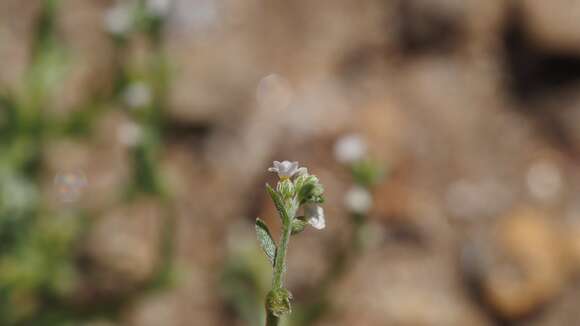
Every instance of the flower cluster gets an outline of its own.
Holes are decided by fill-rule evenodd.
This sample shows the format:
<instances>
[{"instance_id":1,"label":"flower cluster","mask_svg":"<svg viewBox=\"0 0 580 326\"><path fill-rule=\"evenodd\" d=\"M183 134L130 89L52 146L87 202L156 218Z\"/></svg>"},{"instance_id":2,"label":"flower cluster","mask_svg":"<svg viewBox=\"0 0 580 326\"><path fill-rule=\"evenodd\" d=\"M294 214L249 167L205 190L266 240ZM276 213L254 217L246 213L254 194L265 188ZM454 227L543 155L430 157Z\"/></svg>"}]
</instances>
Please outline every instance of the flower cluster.
<instances>
[{"instance_id":1,"label":"flower cluster","mask_svg":"<svg viewBox=\"0 0 580 326\"><path fill-rule=\"evenodd\" d=\"M317 177L309 174L307 168L299 166L298 162L283 161L283 162L274 161L272 166L268 171L277 173L280 180L277 185L276 190L292 213L291 215L295 215L301 207L303 211L303 215L297 217L293 223L294 233L299 232L303 230L306 222L317 229L325 229L325 223L324 210L320 205L324 200L322 195L324 190Z\"/></svg>"},{"instance_id":2,"label":"flower cluster","mask_svg":"<svg viewBox=\"0 0 580 326\"><path fill-rule=\"evenodd\" d=\"M273 267L272 288L266 297L267 325L277 325L280 317L291 312L291 303L292 295L284 286L284 277L286 270L286 256L289 242L292 235L302 232L308 224L317 229L325 228L324 210L320 205L324 202L323 194L324 190L317 177L309 174L307 168L299 166L298 162L283 161L283 162L274 161L272 167L268 171L277 173L279 180L275 188L267 184L266 188L273 201L282 221L282 230L280 239L277 244L272 237L268 227L265 222L258 218L255 225L257 237L260 245Z\"/></svg>"}]
</instances>

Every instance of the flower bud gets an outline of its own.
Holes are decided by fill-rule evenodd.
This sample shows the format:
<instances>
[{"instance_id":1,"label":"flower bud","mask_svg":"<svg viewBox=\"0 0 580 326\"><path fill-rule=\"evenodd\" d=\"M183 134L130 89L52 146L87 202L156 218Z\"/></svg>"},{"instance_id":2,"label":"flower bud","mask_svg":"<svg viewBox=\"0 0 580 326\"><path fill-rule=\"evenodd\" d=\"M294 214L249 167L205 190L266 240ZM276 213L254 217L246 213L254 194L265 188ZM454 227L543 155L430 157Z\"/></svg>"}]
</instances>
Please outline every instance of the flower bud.
<instances>
[{"instance_id":1,"label":"flower bud","mask_svg":"<svg viewBox=\"0 0 580 326\"><path fill-rule=\"evenodd\" d=\"M294 235L302 232L308 224L304 216L297 216L292 222L292 229L291 234Z\"/></svg>"},{"instance_id":2,"label":"flower bud","mask_svg":"<svg viewBox=\"0 0 580 326\"><path fill-rule=\"evenodd\" d=\"M295 189L294 185L291 180L287 179L284 179L279 182L277 186L277 190L284 199L288 199L293 197Z\"/></svg>"},{"instance_id":3,"label":"flower bud","mask_svg":"<svg viewBox=\"0 0 580 326\"><path fill-rule=\"evenodd\" d=\"M277 317L281 317L282 315L291 313L291 306L290 301L292 298L292 294L286 289L282 288L278 288L270 291L267 296L266 301L266 307L273 315Z\"/></svg>"},{"instance_id":4,"label":"flower bud","mask_svg":"<svg viewBox=\"0 0 580 326\"><path fill-rule=\"evenodd\" d=\"M312 175L306 177L302 182L300 188L297 187L298 199L301 204L308 202L319 202L319 198L320 198L324 191L324 190L317 177Z\"/></svg>"},{"instance_id":5,"label":"flower bud","mask_svg":"<svg viewBox=\"0 0 580 326\"><path fill-rule=\"evenodd\" d=\"M320 230L325 228L325 217L323 208L319 205L314 203L309 203L304 206L305 217L308 223L312 225L315 228Z\"/></svg>"}]
</instances>

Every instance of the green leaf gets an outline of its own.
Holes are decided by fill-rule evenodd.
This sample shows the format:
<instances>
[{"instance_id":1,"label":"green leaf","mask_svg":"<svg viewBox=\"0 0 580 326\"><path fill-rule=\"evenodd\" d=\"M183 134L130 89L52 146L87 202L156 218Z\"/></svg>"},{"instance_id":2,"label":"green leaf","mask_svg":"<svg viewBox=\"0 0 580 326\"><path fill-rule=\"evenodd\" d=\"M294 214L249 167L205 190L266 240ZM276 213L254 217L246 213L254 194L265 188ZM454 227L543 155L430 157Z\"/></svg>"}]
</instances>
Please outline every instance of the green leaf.
<instances>
[{"instance_id":1,"label":"green leaf","mask_svg":"<svg viewBox=\"0 0 580 326\"><path fill-rule=\"evenodd\" d=\"M311 196L311 194L313 191L315 187L315 184L311 183L306 183L301 187L299 192L298 195L298 199L300 203L300 204L304 204Z\"/></svg>"},{"instance_id":2,"label":"green leaf","mask_svg":"<svg viewBox=\"0 0 580 326\"><path fill-rule=\"evenodd\" d=\"M271 263L273 267L274 265L277 247L271 235L267 226L264 221L259 218L256 219L255 227L258 241L260 242L261 247L265 253L268 259Z\"/></svg>"},{"instance_id":3,"label":"green leaf","mask_svg":"<svg viewBox=\"0 0 580 326\"><path fill-rule=\"evenodd\" d=\"M283 223L286 224L290 219L290 218L287 213L286 208L281 197L279 193L272 188L269 184L266 184L266 188L274 203L276 208L279 213Z\"/></svg>"},{"instance_id":4,"label":"green leaf","mask_svg":"<svg viewBox=\"0 0 580 326\"><path fill-rule=\"evenodd\" d=\"M370 187L379 183L384 176L385 172L383 167L376 162L371 160L363 160L352 165L351 172L356 183L364 187Z\"/></svg>"}]
</instances>

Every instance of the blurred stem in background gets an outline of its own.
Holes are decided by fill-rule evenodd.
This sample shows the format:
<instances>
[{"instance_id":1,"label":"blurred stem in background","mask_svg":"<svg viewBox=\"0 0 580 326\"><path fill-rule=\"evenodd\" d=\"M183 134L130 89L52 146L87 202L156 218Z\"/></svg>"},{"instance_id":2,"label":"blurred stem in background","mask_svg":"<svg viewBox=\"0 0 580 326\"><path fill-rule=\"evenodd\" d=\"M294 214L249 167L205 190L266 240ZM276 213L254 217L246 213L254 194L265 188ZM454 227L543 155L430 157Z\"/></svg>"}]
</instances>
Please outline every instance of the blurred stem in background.
<instances>
[{"instance_id":1,"label":"blurred stem in background","mask_svg":"<svg viewBox=\"0 0 580 326\"><path fill-rule=\"evenodd\" d=\"M345 206L349 213L350 230L347 242L337 246L334 242L325 247L335 249L328 256L328 272L315 287L308 289L304 297L307 301L295 304L290 318L282 320L272 314L266 317L268 325L275 325L279 323L285 325L313 325L326 313L331 309L330 289L345 273L347 269L365 249L367 245L366 239L370 228L368 221L368 215L373 203L372 189L384 180L385 172L382 164L369 158L366 152L366 145L360 137L355 135L348 135L339 140L335 149L337 160L343 164L348 171L353 183L352 187L345 196ZM263 277L265 267L256 263L257 248L252 247L242 253L234 252L230 255L225 265L221 283L226 302L234 309L235 313L249 325L262 325L263 321L255 316L262 316L263 308L261 297L266 292L265 285L260 282Z\"/></svg>"},{"instance_id":2,"label":"blurred stem in background","mask_svg":"<svg viewBox=\"0 0 580 326\"><path fill-rule=\"evenodd\" d=\"M45 0L42 5L33 41L31 60L19 90L3 90L1 106L8 117L2 128L2 145L0 149L0 241L2 248L0 255L0 325L33 324L39 315L45 315L45 325L52 325L54 316L58 315L57 308L49 314L42 310L55 300L69 294L74 281L72 258L74 242L82 224L80 219L74 219L63 213L56 216L41 204L39 187L43 144L52 131L47 113L53 105L51 95L64 75L66 54L55 33L56 17L59 1Z\"/></svg>"},{"instance_id":3,"label":"blurred stem in background","mask_svg":"<svg viewBox=\"0 0 580 326\"><path fill-rule=\"evenodd\" d=\"M335 249L330 256L328 272L316 286L308 291L308 301L298 305L291 321L292 325L312 325L331 309L331 302L330 289L344 274L366 247L365 239L368 232L368 214L372 206L373 199L371 194L372 188L384 180L384 169L379 163L366 156L366 145L359 135L348 135L339 139L335 147L335 153L338 160L345 165L349 171L354 183L350 190L346 193L344 201L349 213L351 227L347 242L337 246L333 243L326 247Z\"/></svg>"}]
</instances>

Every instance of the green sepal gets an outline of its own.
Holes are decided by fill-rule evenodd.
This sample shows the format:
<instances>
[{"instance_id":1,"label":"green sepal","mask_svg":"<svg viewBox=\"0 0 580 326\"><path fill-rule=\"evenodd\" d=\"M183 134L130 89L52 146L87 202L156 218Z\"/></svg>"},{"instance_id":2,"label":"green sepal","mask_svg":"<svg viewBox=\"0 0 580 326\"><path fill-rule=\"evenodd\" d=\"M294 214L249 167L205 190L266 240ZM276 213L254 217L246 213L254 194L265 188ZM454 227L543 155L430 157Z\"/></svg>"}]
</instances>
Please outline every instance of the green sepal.
<instances>
[{"instance_id":1,"label":"green sepal","mask_svg":"<svg viewBox=\"0 0 580 326\"><path fill-rule=\"evenodd\" d=\"M287 213L286 208L282 199L279 193L272 188L269 184L266 184L266 187L267 191L271 197L279 214L281 218L283 223L286 224L286 222L290 220L290 218Z\"/></svg>"},{"instance_id":2,"label":"green sepal","mask_svg":"<svg viewBox=\"0 0 580 326\"><path fill-rule=\"evenodd\" d=\"M301 233L305 228L307 226L308 222L306 221L304 216L297 216L292 222L292 229L291 234L293 235Z\"/></svg>"},{"instance_id":3,"label":"green sepal","mask_svg":"<svg viewBox=\"0 0 580 326\"><path fill-rule=\"evenodd\" d=\"M270 232L268 227L262 219L257 218L255 223L256 235L262 249L266 255L272 266L274 266L277 248L276 244L273 239Z\"/></svg>"},{"instance_id":4,"label":"green sepal","mask_svg":"<svg viewBox=\"0 0 580 326\"><path fill-rule=\"evenodd\" d=\"M294 185L291 180L287 179L286 180L282 180L278 183L277 188L277 193L280 194L281 198L285 200L292 198L294 195Z\"/></svg>"}]
</instances>

